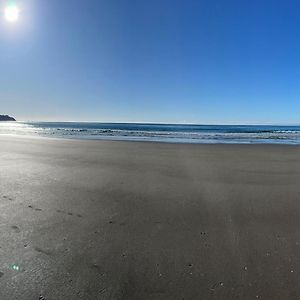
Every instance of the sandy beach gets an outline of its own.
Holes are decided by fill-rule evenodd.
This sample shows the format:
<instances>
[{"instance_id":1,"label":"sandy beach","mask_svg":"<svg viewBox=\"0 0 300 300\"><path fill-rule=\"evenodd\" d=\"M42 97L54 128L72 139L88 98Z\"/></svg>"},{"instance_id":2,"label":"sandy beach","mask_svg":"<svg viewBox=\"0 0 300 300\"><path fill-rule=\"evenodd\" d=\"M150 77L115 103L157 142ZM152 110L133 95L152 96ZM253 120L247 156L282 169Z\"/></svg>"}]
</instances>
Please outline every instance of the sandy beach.
<instances>
[{"instance_id":1,"label":"sandy beach","mask_svg":"<svg viewBox=\"0 0 300 300\"><path fill-rule=\"evenodd\" d=\"M48 300L71 299L300 299L300 147L283 145L197 145L160 143L37 139L0 136L0 299L37 299L41 296Z\"/></svg>"}]
</instances>

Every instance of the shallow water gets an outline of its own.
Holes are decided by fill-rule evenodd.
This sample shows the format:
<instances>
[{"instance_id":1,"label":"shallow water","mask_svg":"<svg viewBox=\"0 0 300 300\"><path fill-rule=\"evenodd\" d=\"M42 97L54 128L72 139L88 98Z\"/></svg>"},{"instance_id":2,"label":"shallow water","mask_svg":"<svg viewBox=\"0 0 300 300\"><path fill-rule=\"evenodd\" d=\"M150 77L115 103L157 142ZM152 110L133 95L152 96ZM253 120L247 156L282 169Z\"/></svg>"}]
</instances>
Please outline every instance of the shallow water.
<instances>
[{"instance_id":1,"label":"shallow water","mask_svg":"<svg viewBox=\"0 0 300 300\"><path fill-rule=\"evenodd\" d=\"M122 123L91 123L69 122L2 122L0 125L0 134L28 136L36 136L62 138L87 139L97 139L151 141L183 143L253 143L300 144L300 126L277 126L255 125L185 125L163 124L144 124Z\"/></svg>"}]
</instances>

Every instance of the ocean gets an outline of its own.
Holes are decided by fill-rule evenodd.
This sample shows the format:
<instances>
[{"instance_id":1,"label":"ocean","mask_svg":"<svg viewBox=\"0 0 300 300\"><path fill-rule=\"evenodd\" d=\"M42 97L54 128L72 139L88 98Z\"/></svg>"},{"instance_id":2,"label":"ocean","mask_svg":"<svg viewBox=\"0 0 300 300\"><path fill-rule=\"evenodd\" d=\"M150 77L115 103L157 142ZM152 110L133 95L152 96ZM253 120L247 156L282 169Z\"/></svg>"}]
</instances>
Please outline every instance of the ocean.
<instances>
[{"instance_id":1,"label":"ocean","mask_svg":"<svg viewBox=\"0 0 300 300\"><path fill-rule=\"evenodd\" d=\"M169 124L149 124L117 123L93 123L71 122L0 122L0 135L35 136L61 138L82 139L113 140L146 141L184 143L222 143L247 144L254 143L287 144L300 144L300 126L282 126L248 125L191 125Z\"/></svg>"}]
</instances>

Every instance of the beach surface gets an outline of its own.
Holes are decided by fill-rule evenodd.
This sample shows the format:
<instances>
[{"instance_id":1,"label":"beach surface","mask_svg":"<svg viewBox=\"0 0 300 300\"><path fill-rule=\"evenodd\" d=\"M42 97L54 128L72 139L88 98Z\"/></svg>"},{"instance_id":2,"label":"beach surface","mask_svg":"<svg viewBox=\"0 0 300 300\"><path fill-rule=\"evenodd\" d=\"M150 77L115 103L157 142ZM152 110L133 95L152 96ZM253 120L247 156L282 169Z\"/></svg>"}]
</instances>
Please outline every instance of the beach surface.
<instances>
[{"instance_id":1,"label":"beach surface","mask_svg":"<svg viewBox=\"0 0 300 300\"><path fill-rule=\"evenodd\" d=\"M238 299L300 299L300 147L283 145L197 145L160 143L37 139L0 136L0 299L37 299L41 296L48 300L69 299Z\"/></svg>"}]
</instances>

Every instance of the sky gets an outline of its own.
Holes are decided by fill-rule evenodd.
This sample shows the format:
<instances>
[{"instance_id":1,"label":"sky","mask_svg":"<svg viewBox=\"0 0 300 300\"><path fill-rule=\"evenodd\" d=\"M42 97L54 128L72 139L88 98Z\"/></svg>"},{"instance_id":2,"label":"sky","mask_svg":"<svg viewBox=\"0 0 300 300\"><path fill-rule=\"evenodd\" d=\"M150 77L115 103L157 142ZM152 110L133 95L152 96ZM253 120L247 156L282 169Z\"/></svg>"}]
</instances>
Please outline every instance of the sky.
<instances>
[{"instance_id":1,"label":"sky","mask_svg":"<svg viewBox=\"0 0 300 300\"><path fill-rule=\"evenodd\" d=\"M10 114L19 120L46 121L150 122L169 123L226 124L300 124L300 17L300 2L296 0L208 0L71 0L14 0L20 11L20 19L14 23L8 23L3 16L3 11L9 0L0 0L1 17L0 24L0 114Z\"/></svg>"}]
</instances>

